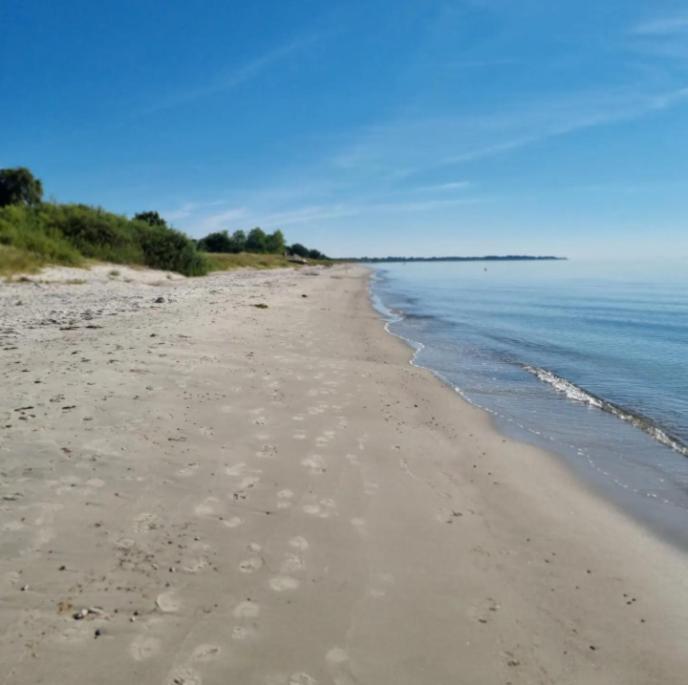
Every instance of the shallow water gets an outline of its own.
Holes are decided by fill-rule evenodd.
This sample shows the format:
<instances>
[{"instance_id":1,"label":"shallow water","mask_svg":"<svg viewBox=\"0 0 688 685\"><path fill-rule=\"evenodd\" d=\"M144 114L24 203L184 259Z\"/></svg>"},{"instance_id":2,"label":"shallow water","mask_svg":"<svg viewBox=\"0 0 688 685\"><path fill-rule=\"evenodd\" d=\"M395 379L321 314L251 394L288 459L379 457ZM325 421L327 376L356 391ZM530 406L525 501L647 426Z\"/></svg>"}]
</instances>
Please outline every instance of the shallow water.
<instances>
[{"instance_id":1,"label":"shallow water","mask_svg":"<svg viewBox=\"0 0 688 685\"><path fill-rule=\"evenodd\" d=\"M408 340L417 350L413 363L430 368L474 404L493 413L502 432L559 453L578 474L637 518L688 550L688 263L587 263L559 261L555 262L425 263L376 265L372 286L373 301L389 322L390 331Z\"/></svg>"}]
</instances>

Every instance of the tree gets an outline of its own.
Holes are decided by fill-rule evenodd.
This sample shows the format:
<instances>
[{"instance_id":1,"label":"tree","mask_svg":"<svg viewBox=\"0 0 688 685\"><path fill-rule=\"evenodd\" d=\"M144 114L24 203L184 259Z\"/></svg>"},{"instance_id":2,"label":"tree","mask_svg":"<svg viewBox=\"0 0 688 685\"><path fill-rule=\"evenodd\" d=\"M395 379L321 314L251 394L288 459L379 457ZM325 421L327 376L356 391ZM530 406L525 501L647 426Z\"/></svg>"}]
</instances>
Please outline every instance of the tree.
<instances>
[{"instance_id":1,"label":"tree","mask_svg":"<svg viewBox=\"0 0 688 685\"><path fill-rule=\"evenodd\" d=\"M232 251L237 253L245 251L246 249L247 238L245 232L242 230L238 230L233 233L232 237L233 249Z\"/></svg>"},{"instance_id":2,"label":"tree","mask_svg":"<svg viewBox=\"0 0 688 685\"><path fill-rule=\"evenodd\" d=\"M159 226L166 227L167 225L165 220L161 217L157 211L145 211L137 213L134 217L134 220L142 221L152 226Z\"/></svg>"},{"instance_id":3,"label":"tree","mask_svg":"<svg viewBox=\"0 0 688 685\"><path fill-rule=\"evenodd\" d=\"M258 227L255 227L249 233L246 242L246 251L250 252L261 253L266 252L267 237L263 230Z\"/></svg>"},{"instance_id":4,"label":"tree","mask_svg":"<svg viewBox=\"0 0 688 685\"><path fill-rule=\"evenodd\" d=\"M283 254L285 250L285 239L282 231L279 229L268 235L266 239L266 251L270 253L279 254Z\"/></svg>"},{"instance_id":5,"label":"tree","mask_svg":"<svg viewBox=\"0 0 688 685\"><path fill-rule=\"evenodd\" d=\"M16 204L31 206L39 205L42 199L43 190L41 181L33 176L30 170L24 167L19 167L15 168L10 168L0 169L0 207Z\"/></svg>"},{"instance_id":6,"label":"tree","mask_svg":"<svg viewBox=\"0 0 688 685\"><path fill-rule=\"evenodd\" d=\"M209 233L207 236L200 240L198 246L200 250L213 253L223 253L232 252L232 240L226 231Z\"/></svg>"},{"instance_id":7,"label":"tree","mask_svg":"<svg viewBox=\"0 0 688 685\"><path fill-rule=\"evenodd\" d=\"M325 255L318 250L316 249L312 249L308 250L308 257L312 259L326 259Z\"/></svg>"},{"instance_id":8,"label":"tree","mask_svg":"<svg viewBox=\"0 0 688 685\"><path fill-rule=\"evenodd\" d=\"M306 247L299 243L295 243L290 246L288 251L292 254L306 259L309 255L309 251Z\"/></svg>"}]
</instances>

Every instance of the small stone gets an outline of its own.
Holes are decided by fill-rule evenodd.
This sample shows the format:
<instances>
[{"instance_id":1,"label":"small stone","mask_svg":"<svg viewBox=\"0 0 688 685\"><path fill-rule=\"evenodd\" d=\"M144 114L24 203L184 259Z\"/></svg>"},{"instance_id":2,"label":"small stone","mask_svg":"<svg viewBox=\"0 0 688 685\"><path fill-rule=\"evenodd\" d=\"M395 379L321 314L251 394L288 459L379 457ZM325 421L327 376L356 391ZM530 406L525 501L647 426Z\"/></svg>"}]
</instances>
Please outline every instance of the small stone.
<instances>
[{"instance_id":1,"label":"small stone","mask_svg":"<svg viewBox=\"0 0 688 685\"><path fill-rule=\"evenodd\" d=\"M160 304L165 302L165 301L164 297L160 296L154 300L154 303Z\"/></svg>"},{"instance_id":2,"label":"small stone","mask_svg":"<svg viewBox=\"0 0 688 685\"><path fill-rule=\"evenodd\" d=\"M23 592L28 591L29 589L29 585L24 585L19 589Z\"/></svg>"}]
</instances>

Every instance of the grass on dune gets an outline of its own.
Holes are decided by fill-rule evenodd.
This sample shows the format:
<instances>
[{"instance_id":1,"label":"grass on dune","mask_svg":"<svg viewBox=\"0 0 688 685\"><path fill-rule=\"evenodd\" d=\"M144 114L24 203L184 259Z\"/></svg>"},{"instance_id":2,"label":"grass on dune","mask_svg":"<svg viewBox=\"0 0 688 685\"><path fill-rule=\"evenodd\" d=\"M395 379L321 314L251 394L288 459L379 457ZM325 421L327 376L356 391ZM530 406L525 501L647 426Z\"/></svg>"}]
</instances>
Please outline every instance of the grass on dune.
<instances>
[{"instance_id":1,"label":"grass on dune","mask_svg":"<svg viewBox=\"0 0 688 685\"><path fill-rule=\"evenodd\" d=\"M14 247L0 244L0 276L11 276L15 274L22 273L30 274L38 272L46 263L44 259L32 252Z\"/></svg>"},{"instance_id":2,"label":"grass on dune","mask_svg":"<svg viewBox=\"0 0 688 685\"><path fill-rule=\"evenodd\" d=\"M208 272L209 264L187 236L166 226L155 226L89 206L44 203L36 207L11 205L0 208L0 246L4 247L0 255L0 269L4 274L22 272L24 264L31 271L47 263L81 267L87 259L142 266L179 272L188 276L202 275Z\"/></svg>"},{"instance_id":3,"label":"grass on dune","mask_svg":"<svg viewBox=\"0 0 688 685\"><path fill-rule=\"evenodd\" d=\"M37 207L13 205L0 208L0 274L5 277L23 273L35 273L48 264L83 267L95 261L101 261L175 271L188 276L202 275L211 271L222 271L242 268L267 269L294 267L300 266L282 254L245 252L235 253L207 253L199 251L191 240L181 233L166 226L155 226L88 206L45 203ZM330 264L328 260L309 259L307 264Z\"/></svg>"},{"instance_id":4,"label":"grass on dune","mask_svg":"<svg viewBox=\"0 0 688 685\"><path fill-rule=\"evenodd\" d=\"M272 254L252 253L242 252L240 253L205 253L205 257L210 262L210 271L218 271L231 270L245 267L256 269L269 269L294 266L294 264L289 262L287 258L282 255Z\"/></svg>"},{"instance_id":5,"label":"grass on dune","mask_svg":"<svg viewBox=\"0 0 688 685\"><path fill-rule=\"evenodd\" d=\"M303 265L294 262L284 255L275 254L242 252L240 253L205 253L206 258L210 264L210 271L217 271L232 270L240 268L264 269L285 268L298 268ZM307 263L310 265L318 264L325 265L331 265L330 260L323 259L319 260L309 259Z\"/></svg>"}]
</instances>

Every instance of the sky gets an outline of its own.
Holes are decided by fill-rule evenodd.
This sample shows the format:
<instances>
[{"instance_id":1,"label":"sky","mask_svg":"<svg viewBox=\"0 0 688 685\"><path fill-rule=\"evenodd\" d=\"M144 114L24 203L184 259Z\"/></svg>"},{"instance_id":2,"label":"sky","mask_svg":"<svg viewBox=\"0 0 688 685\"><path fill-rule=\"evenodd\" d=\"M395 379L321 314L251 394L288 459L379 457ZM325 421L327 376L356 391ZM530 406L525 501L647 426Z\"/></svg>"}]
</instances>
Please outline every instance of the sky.
<instances>
[{"instance_id":1,"label":"sky","mask_svg":"<svg viewBox=\"0 0 688 685\"><path fill-rule=\"evenodd\" d=\"M279 1L82 0L0 3L0 167L27 166L42 180L47 196L61 202L84 202L129 215L142 210L157 210L171 223L196 238L219 229L282 228L290 242L300 242L334 256L530 254L555 254L578 258L688 257L688 1L586 0L417 0Z\"/></svg>"}]
</instances>

